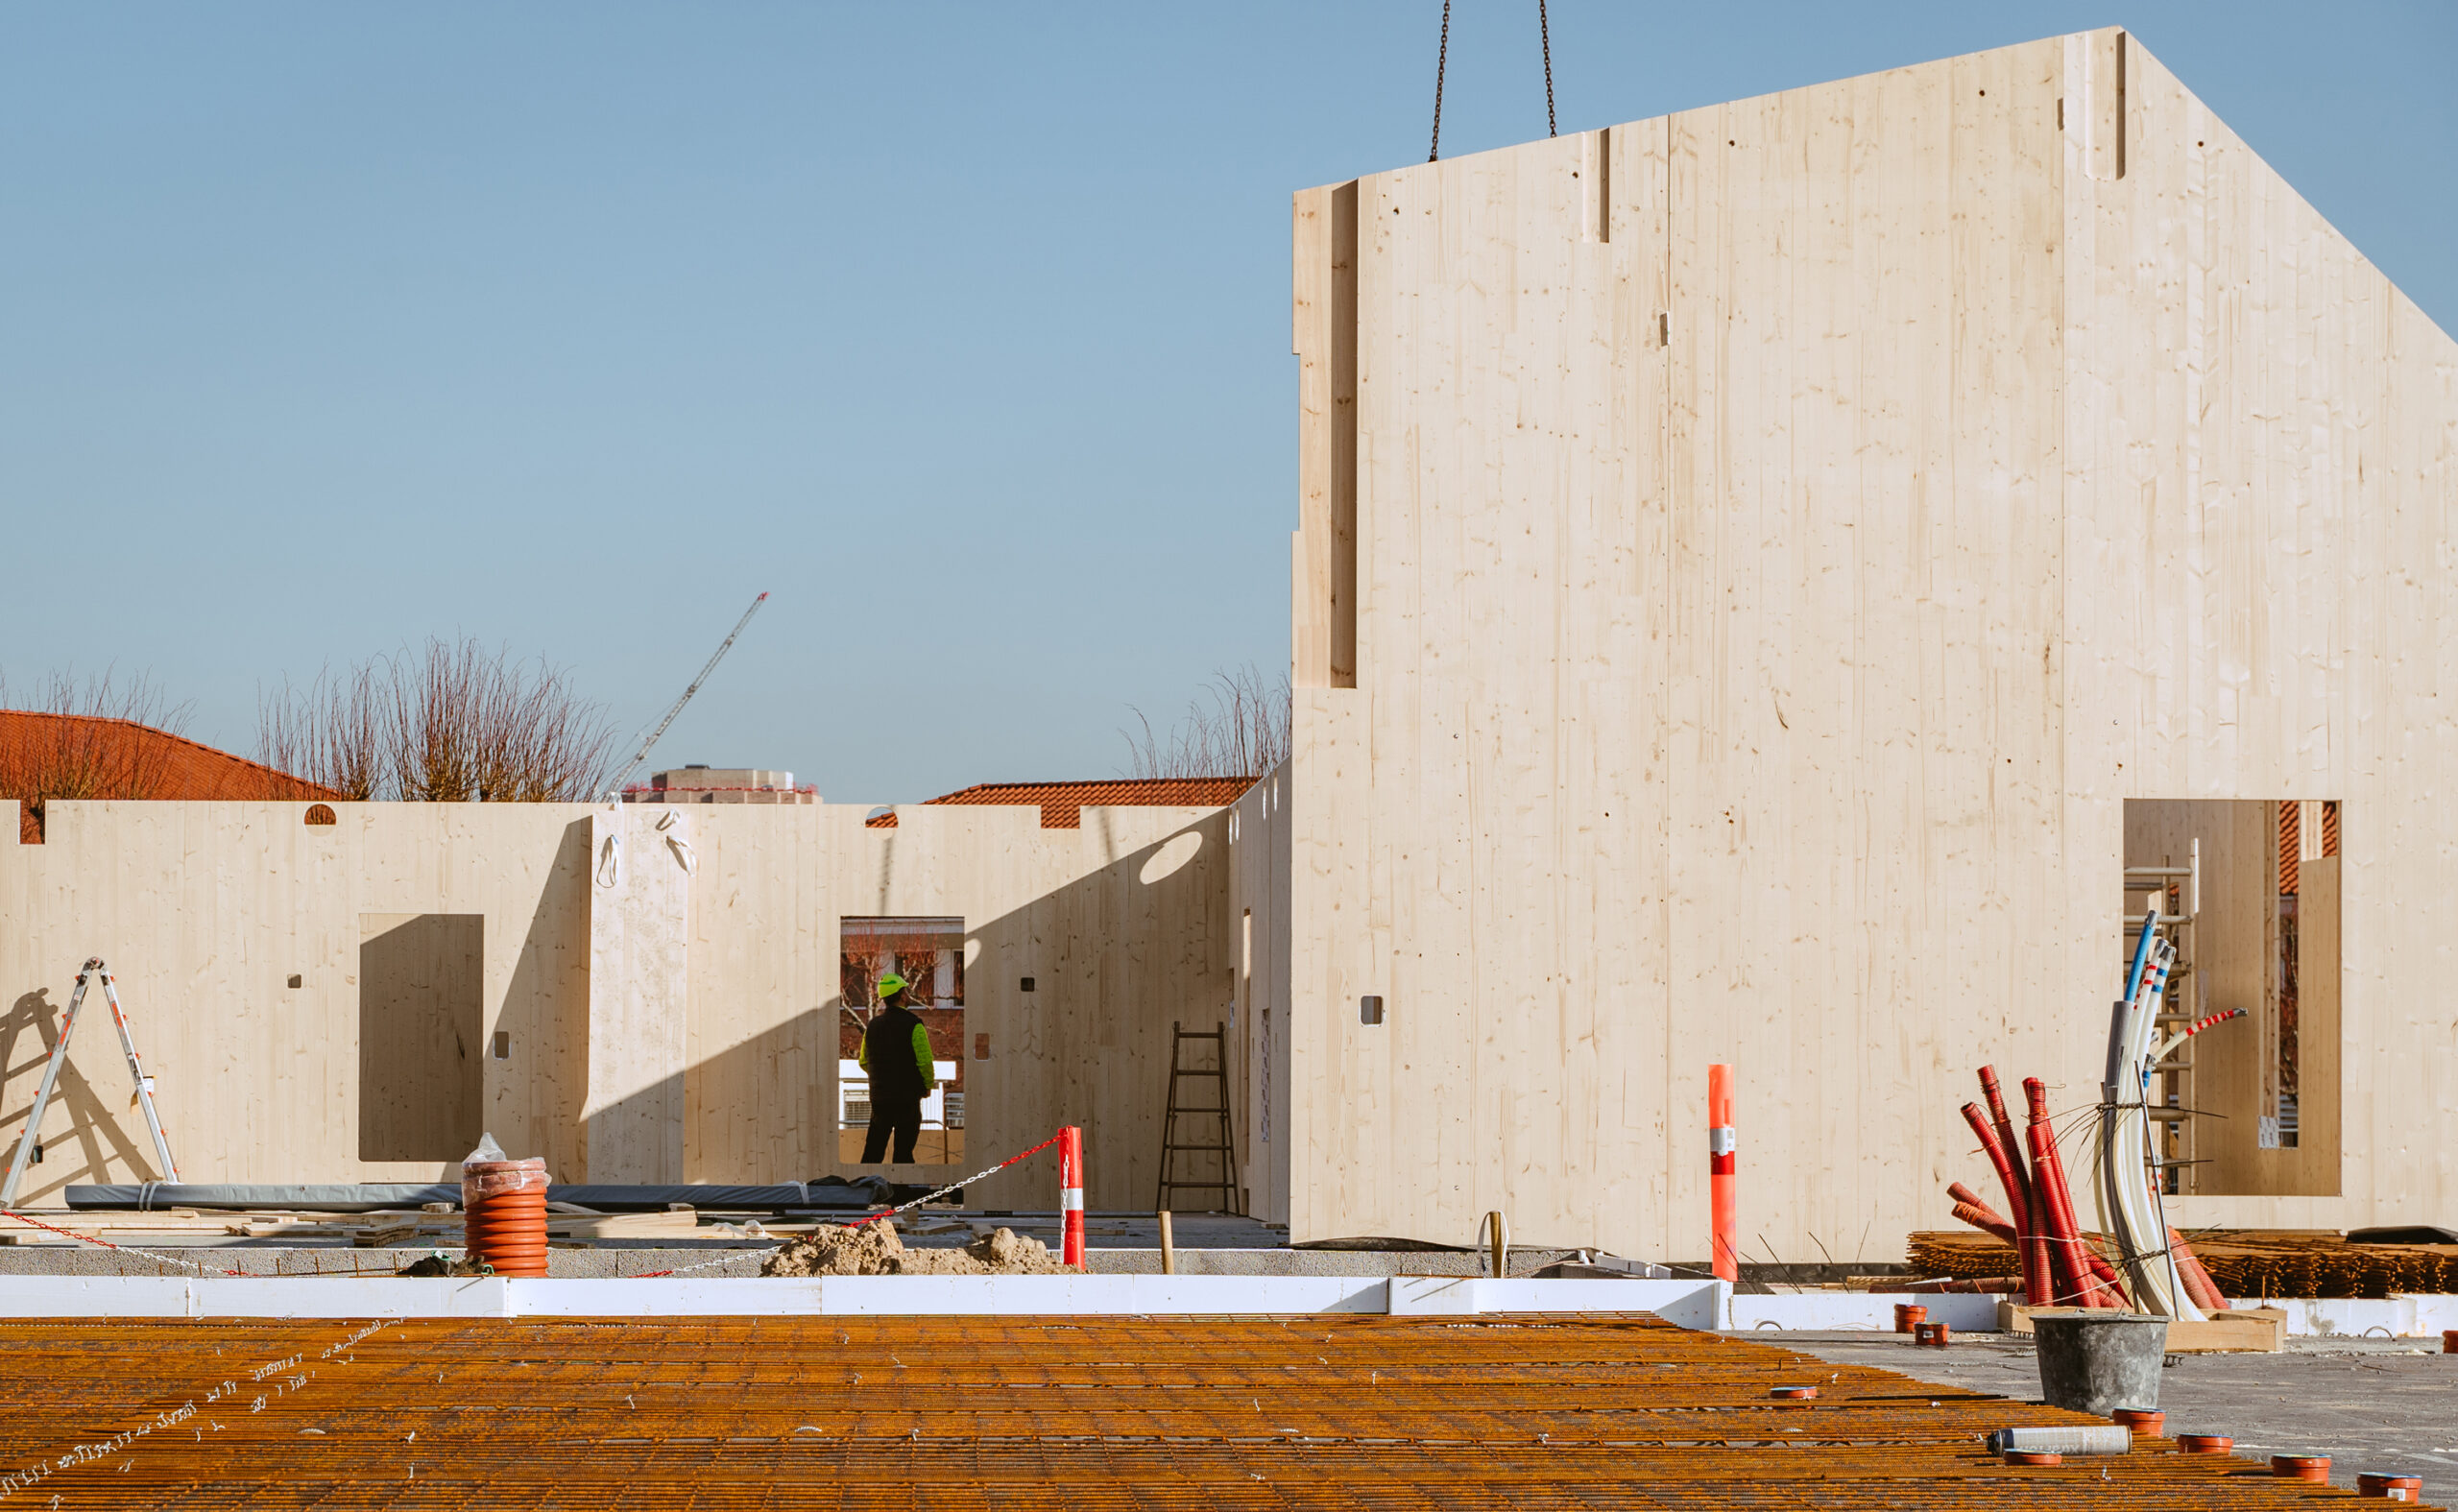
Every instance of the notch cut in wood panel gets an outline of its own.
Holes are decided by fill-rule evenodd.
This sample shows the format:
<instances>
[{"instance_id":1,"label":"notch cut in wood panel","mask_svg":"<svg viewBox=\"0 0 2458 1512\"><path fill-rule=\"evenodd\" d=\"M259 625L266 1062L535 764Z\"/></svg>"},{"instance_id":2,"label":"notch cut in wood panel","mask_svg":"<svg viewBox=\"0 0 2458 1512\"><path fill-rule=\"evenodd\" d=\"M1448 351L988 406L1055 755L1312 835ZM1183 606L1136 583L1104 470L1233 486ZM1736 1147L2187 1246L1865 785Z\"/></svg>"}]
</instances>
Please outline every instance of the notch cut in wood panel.
<instances>
[{"instance_id":1,"label":"notch cut in wood panel","mask_svg":"<svg viewBox=\"0 0 2458 1512\"><path fill-rule=\"evenodd\" d=\"M1578 174L1582 210L1582 241L1608 245L1612 239L1612 131L1608 128L1581 135Z\"/></svg>"},{"instance_id":2,"label":"notch cut in wood panel","mask_svg":"<svg viewBox=\"0 0 2458 1512\"><path fill-rule=\"evenodd\" d=\"M1293 206L1292 348L1300 360L1300 525L1292 565L1292 681L1299 686L1357 686L1357 475L1358 183L1352 182L1299 193Z\"/></svg>"},{"instance_id":3,"label":"notch cut in wood panel","mask_svg":"<svg viewBox=\"0 0 2458 1512\"><path fill-rule=\"evenodd\" d=\"M2082 165L2089 178L2101 180L2123 180L2127 166L2127 109L2128 36L2120 29L2105 29L2065 37L2065 90L2059 102L2059 126L2078 147Z\"/></svg>"}]
</instances>

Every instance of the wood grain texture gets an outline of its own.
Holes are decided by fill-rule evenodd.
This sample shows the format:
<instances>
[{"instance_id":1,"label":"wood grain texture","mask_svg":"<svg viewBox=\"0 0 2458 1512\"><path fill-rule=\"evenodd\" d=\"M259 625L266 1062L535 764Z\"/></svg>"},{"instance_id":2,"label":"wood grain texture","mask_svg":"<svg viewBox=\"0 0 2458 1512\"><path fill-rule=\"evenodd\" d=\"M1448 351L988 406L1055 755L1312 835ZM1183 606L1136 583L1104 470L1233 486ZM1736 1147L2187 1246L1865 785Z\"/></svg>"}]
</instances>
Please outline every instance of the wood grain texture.
<instances>
[{"instance_id":1,"label":"wood grain texture","mask_svg":"<svg viewBox=\"0 0 2458 1512\"><path fill-rule=\"evenodd\" d=\"M2110 998L2127 798L2345 798L2342 1182L2185 1203L2185 1222L2352 1224L2457 1198L2458 1099L2425 1069L2458 1044L2458 1021L2432 990L2453 876L2428 805L2447 746L2434 580L2458 505L2458 351L2131 38L2106 31L1962 58L1359 179L1356 688L1299 674L1289 801L1292 1235L1386 1232L1464 1242L1484 1209L1506 1208L1516 1233L1675 1258L1704 1254L1703 1071L1711 1060L1739 1066L1745 1234L1753 1259L1888 1258L1978 1165L1956 1113L1981 1062L2055 1083L2060 1106L2094 1096ZM1330 560L1324 512L1301 510L1300 560ZM1387 997L1384 1026L1357 1023L1362 993Z\"/></svg>"},{"instance_id":2,"label":"wood grain texture","mask_svg":"<svg viewBox=\"0 0 2458 1512\"><path fill-rule=\"evenodd\" d=\"M691 990L689 915L693 822L658 805L619 804L597 809L590 815L591 868L586 897L590 934L590 968L581 1151L584 1180L599 1183L674 1184L685 1180L686 1096Z\"/></svg>"},{"instance_id":3,"label":"wood grain texture","mask_svg":"<svg viewBox=\"0 0 2458 1512\"><path fill-rule=\"evenodd\" d=\"M1293 207L1292 353L1299 358L1299 454L1301 528L1296 535L1292 573L1292 646L1298 686L1356 686L1357 588L1357 330L1359 187L1353 182L1300 193Z\"/></svg>"},{"instance_id":4,"label":"wood grain texture","mask_svg":"<svg viewBox=\"0 0 2458 1512\"><path fill-rule=\"evenodd\" d=\"M1271 1222L1287 1223L1291 1184L1289 1014L1291 977L1288 961L1291 936L1289 766L1285 763L1249 790L1228 813L1231 870L1229 916L1237 931L1232 969L1237 1009L1231 1023L1238 1073L1232 1102L1241 1111L1237 1132L1247 1213Z\"/></svg>"},{"instance_id":5,"label":"wood grain texture","mask_svg":"<svg viewBox=\"0 0 2458 1512\"><path fill-rule=\"evenodd\" d=\"M1 1130L14 1138L79 961L101 952L117 972L184 1177L226 1182L436 1180L447 1164L359 1159L361 916L460 915L482 921L482 1036L507 1035L506 1058L483 1057L484 1125L515 1155L542 1155L558 1177L599 1176L597 1114L625 1123L625 1180L677 1163L681 1179L743 1183L807 1179L837 1170L835 1055L841 919L850 915L955 915L966 919L968 1028L989 1034L993 1057L967 1066L969 1173L1075 1121L1087 1130L1088 1198L1096 1208L1139 1209L1151 1201L1170 1020L1207 1024L1225 1016L1232 991L1227 810L1088 807L1078 830L1042 830L1037 807L904 807L896 829L866 828L866 805L698 806L684 821L696 865L688 874L656 829L657 805L626 807L624 897L598 904L591 828L608 817L587 805L338 804L338 826L304 827L302 804L56 804L45 846L0 845ZM80 1032L26 1196L42 1204L69 1184L157 1176L107 1024ZM1054 1160L1046 1157L972 1189L979 1206L1049 1209L1056 1203ZM622 950L603 929L617 922L632 938Z\"/></svg>"},{"instance_id":6,"label":"wood grain texture","mask_svg":"<svg viewBox=\"0 0 2458 1512\"><path fill-rule=\"evenodd\" d=\"M482 918L482 1030L510 1032L511 1058L483 1060L484 1124L514 1152L544 1156L556 1171L576 1170L588 989L585 809L545 806L338 804L341 824L308 828L297 804L85 803L57 804L45 845L0 847L0 1133L15 1138L80 961L101 953L115 972L182 1175L205 1181L427 1181L446 1172L446 1162L359 1160L361 917L445 914ZM29 1200L57 1202L62 1185L155 1177L108 1026L82 1026L43 1133L47 1159L30 1172Z\"/></svg>"},{"instance_id":7,"label":"wood grain texture","mask_svg":"<svg viewBox=\"0 0 2458 1512\"><path fill-rule=\"evenodd\" d=\"M450 1162L466 1158L483 1137L484 916L371 914L360 917L359 982L358 1152L361 1160Z\"/></svg>"}]
</instances>

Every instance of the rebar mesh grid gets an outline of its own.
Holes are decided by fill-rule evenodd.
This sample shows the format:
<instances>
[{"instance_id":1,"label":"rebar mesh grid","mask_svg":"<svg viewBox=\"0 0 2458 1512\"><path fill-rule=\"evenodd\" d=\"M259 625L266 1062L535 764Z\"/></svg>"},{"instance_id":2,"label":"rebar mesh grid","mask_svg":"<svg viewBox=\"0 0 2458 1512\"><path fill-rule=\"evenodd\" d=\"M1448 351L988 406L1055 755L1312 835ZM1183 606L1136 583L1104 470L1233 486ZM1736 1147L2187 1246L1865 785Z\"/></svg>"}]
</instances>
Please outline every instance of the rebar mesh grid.
<instances>
[{"instance_id":1,"label":"rebar mesh grid","mask_svg":"<svg viewBox=\"0 0 2458 1512\"><path fill-rule=\"evenodd\" d=\"M0 1324L0 1507L501 1507L506 1508L1066 1507L1798 1507L2252 1508L2347 1493L2277 1479L2245 1459L2180 1454L2157 1439L2124 1456L2017 1470L1984 1452L1978 1436L2000 1427L2096 1421L1632 1317L1361 1317L1252 1318L847 1317L337 1322L49 1320ZM1807 1406L1770 1399L1775 1386L1818 1386Z\"/></svg>"}]
</instances>

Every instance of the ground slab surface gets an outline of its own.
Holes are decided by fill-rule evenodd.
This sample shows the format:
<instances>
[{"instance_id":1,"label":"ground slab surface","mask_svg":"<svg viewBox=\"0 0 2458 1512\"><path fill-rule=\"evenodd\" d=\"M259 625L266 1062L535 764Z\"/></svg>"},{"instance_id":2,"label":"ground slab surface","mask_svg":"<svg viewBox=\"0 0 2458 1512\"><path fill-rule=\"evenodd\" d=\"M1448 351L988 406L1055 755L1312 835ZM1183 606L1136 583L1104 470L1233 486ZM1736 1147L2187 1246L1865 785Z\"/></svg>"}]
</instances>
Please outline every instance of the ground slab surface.
<instances>
[{"instance_id":1,"label":"ground slab surface","mask_svg":"<svg viewBox=\"0 0 2458 1512\"><path fill-rule=\"evenodd\" d=\"M2280 1354L2173 1356L2161 1378L2160 1406L2170 1433L2215 1433L2234 1438L2238 1452L2266 1459L2271 1454L2327 1455L2333 1483L2353 1488L2360 1472L2420 1476L2426 1494L2444 1498L2458 1481L2458 1358L2416 1339L2299 1338ZM1916 1347L1901 1335L1861 1333L1773 1333L1763 1337L1838 1363L1900 1371L1941 1386L2036 1401L2039 1391L2036 1354L2029 1339L2010 1334L1960 1334L1943 1350Z\"/></svg>"},{"instance_id":2,"label":"ground slab surface","mask_svg":"<svg viewBox=\"0 0 2458 1512\"><path fill-rule=\"evenodd\" d=\"M2344 1498L2333 1488L2275 1480L2250 1460L2178 1454L2162 1440L2126 1455L2015 1470L1981 1451L1976 1438L1993 1428L2097 1420L1752 1340L1683 1331L1644 1316L1308 1316L1279 1319L839 1318L422 1321L388 1323L28 1321L0 1327L0 1502L48 1507L1350 1507L2256 1508ZM1771 1389L1815 1384L1820 1395L1807 1408L1776 1405Z\"/></svg>"}]
</instances>

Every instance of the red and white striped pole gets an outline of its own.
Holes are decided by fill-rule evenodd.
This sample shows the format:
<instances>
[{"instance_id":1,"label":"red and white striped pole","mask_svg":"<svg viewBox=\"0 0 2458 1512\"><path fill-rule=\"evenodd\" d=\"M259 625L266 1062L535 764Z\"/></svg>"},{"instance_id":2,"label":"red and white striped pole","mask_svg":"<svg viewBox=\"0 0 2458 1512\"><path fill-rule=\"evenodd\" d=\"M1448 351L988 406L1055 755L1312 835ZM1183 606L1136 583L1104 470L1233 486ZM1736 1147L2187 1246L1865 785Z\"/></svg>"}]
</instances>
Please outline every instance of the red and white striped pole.
<instances>
[{"instance_id":1,"label":"red and white striped pole","mask_svg":"<svg viewBox=\"0 0 2458 1512\"><path fill-rule=\"evenodd\" d=\"M1085 1263L1085 1243L1082 1144L1080 1127L1072 1125L1061 1128L1059 1144L1061 1171L1062 1263L1079 1267Z\"/></svg>"},{"instance_id":2,"label":"red and white striped pole","mask_svg":"<svg viewBox=\"0 0 2458 1512\"><path fill-rule=\"evenodd\" d=\"M1728 1283L1738 1283L1738 1258L1735 1240L1736 1217L1735 1188L1736 1135L1734 1124L1732 1066L1715 1063L1708 1068L1708 1136L1710 1162L1712 1266L1715 1276Z\"/></svg>"}]
</instances>

